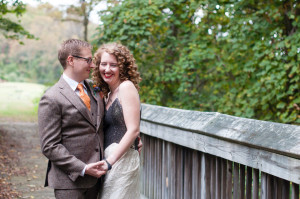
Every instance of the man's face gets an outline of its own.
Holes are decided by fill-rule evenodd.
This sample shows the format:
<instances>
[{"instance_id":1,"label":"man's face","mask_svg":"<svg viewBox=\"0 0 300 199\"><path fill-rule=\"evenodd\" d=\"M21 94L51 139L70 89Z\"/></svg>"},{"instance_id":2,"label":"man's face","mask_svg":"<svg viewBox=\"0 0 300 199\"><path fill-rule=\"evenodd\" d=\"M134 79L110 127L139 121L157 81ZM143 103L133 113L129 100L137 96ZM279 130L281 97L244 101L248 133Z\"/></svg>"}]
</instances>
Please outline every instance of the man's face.
<instances>
[{"instance_id":1,"label":"man's face","mask_svg":"<svg viewBox=\"0 0 300 199\"><path fill-rule=\"evenodd\" d=\"M93 62L91 61L92 57L92 54L90 49L88 48L83 48L81 51L80 55L76 56L77 55L70 55L68 59L70 59L71 67L71 72L74 79L75 80L78 82L80 82L88 78L91 71L95 66Z\"/></svg>"}]
</instances>

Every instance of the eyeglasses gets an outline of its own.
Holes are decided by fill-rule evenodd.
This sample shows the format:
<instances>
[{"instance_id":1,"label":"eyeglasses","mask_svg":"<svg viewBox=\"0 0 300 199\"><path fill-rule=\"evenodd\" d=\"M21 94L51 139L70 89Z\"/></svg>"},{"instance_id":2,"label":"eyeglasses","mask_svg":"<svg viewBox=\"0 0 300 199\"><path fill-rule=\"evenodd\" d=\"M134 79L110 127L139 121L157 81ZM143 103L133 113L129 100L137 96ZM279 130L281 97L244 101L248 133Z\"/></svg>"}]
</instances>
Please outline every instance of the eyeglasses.
<instances>
[{"instance_id":1,"label":"eyeglasses","mask_svg":"<svg viewBox=\"0 0 300 199\"><path fill-rule=\"evenodd\" d=\"M74 55L71 56L78 58L83 59L89 64L91 64L93 60L92 58L86 58Z\"/></svg>"}]
</instances>

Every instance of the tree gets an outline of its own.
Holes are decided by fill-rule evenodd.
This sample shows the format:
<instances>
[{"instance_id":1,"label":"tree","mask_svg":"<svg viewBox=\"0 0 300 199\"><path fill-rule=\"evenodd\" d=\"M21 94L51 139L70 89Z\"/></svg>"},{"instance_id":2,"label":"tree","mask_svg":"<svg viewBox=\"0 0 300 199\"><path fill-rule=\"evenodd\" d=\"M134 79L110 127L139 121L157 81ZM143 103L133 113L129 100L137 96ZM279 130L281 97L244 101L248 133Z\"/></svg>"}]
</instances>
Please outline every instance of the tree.
<instances>
[{"instance_id":1,"label":"tree","mask_svg":"<svg viewBox=\"0 0 300 199\"><path fill-rule=\"evenodd\" d=\"M83 32L84 38L84 40L87 41L88 39L88 32L89 18L91 13L95 7L95 6L101 2L101 0L79 0L80 6L71 5L71 6L67 8L67 12L68 16L63 20L70 21L74 21L80 23L82 23L84 28L84 34Z\"/></svg>"},{"instance_id":2,"label":"tree","mask_svg":"<svg viewBox=\"0 0 300 199\"><path fill-rule=\"evenodd\" d=\"M134 54L143 78L141 85L141 98L144 102L166 106L204 111L216 111L236 116L288 123L300 123L300 91L300 59L299 55L300 37L300 4L295 0L266 2L262 0L252 1L178 0L180 1L144 0L137 1L131 0L115 1L108 1L108 10L101 13L101 20L104 24L99 27L98 38L94 41L96 45L107 42L118 41L129 47Z\"/></svg>"},{"instance_id":3,"label":"tree","mask_svg":"<svg viewBox=\"0 0 300 199\"><path fill-rule=\"evenodd\" d=\"M19 17L26 11L26 6L22 1L18 0L10 1L10 2L6 0L1 0L0 3L0 30L2 35L6 38L19 40L21 37L25 36L26 38L31 39L36 38L21 26L19 23L21 21L15 22L13 21L9 18L5 18L5 15L9 14L13 14Z\"/></svg>"}]
</instances>

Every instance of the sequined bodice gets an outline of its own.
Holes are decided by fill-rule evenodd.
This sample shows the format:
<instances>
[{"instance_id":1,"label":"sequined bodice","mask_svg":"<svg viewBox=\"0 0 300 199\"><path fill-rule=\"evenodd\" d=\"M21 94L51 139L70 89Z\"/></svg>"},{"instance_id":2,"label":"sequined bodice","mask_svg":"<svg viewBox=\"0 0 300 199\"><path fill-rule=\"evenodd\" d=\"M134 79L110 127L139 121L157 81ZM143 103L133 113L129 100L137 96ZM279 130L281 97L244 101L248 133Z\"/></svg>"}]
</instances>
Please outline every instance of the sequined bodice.
<instances>
[{"instance_id":1,"label":"sequined bodice","mask_svg":"<svg viewBox=\"0 0 300 199\"><path fill-rule=\"evenodd\" d=\"M122 107L118 99L117 97L106 112L104 119L104 147L107 148L110 144L115 143L119 143L122 138L126 132L127 130L124 119L123 114Z\"/></svg>"}]
</instances>

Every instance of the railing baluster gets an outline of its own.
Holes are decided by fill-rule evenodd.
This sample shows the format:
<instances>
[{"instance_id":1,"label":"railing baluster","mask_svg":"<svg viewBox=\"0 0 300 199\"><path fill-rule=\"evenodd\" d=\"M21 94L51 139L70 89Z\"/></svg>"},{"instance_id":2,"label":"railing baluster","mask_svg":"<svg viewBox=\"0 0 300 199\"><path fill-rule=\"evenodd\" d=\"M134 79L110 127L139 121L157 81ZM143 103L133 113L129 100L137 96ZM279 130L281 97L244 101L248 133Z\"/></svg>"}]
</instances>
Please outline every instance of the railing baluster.
<instances>
[{"instance_id":1,"label":"railing baluster","mask_svg":"<svg viewBox=\"0 0 300 199\"><path fill-rule=\"evenodd\" d=\"M180 145L176 150L176 167L175 190L176 198L180 198L179 199L183 198L183 194L185 186L186 186L184 180L184 172L185 162L184 151L182 147Z\"/></svg>"},{"instance_id":2,"label":"railing baluster","mask_svg":"<svg viewBox=\"0 0 300 199\"><path fill-rule=\"evenodd\" d=\"M226 180L227 184L226 193L227 199L232 199L232 168L233 162L231 161L227 161L227 176L226 174L227 178Z\"/></svg>"},{"instance_id":3,"label":"railing baluster","mask_svg":"<svg viewBox=\"0 0 300 199\"><path fill-rule=\"evenodd\" d=\"M143 105L143 111L140 129L144 146L141 155L141 192L149 199L183 199L187 198L218 199L251 199L265 198L284 199L299 199L300 165L299 145L300 127L293 125L288 125L235 117L217 113L206 113L194 111L181 110L149 105Z\"/></svg>"},{"instance_id":4,"label":"railing baluster","mask_svg":"<svg viewBox=\"0 0 300 199\"><path fill-rule=\"evenodd\" d=\"M163 141L162 150L163 148L162 169L162 186L163 184L162 189L163 189L162 192L162 197L163 199L167 199L168 197L168 177L167 179L168 174L167 172L168 166L168 162L167 158L168 160L167 149L167 142L165 141Z\"/></svg>"},{"instance_id":5,"label":"railing baluster","mask_svg":"<svg viewBox=\"0 0 300 199\"><path fill-rule=\"evenodd\" d=\"M259 170L257 169L253 169L253 199L258 199L259 197L259 186L260 188L259 183Z\"/></svg>"},{"instance_id":6,"label":"railing baluster","mask_svg":"<svg viewBox=\"0 0 300 199\"><path fill-rule=\"evenodd\" d=\"M171 143L169 145L170 157L169 155L170 162L169 167L170 171L169 173L170 183L169 181L170 185L169 193L170 199L175 198L176 198L176 194L175 196L176 190L176 164L177 166L176 157L176 149L175 144Z\"/></svg>"},{"instance_id":7,"label":"railing baluster","mask_svg":"<svg viewBox=\"0 0 300 199\"><path fill-rule=\"evenodd\" d=\"M240 194L240 198L242 199L245 199L245 167L244 165L240 165L240 181L239 179L240 187L240 192L239 190Z\"/></svg>"},{"instance_id":8,"label":"railing baluster","mask_svg":"<svg viewBox=\"0 0 300 199\"><path fill-rule=\"evenodd\" d=\"M192 199L196 199L200 198L201 184L201 161L200 157L201 157L198 151L194 150L193 149L192 158Z\"/></svg>"},{"instance_id":9,"label":"railing baluster","mask_svg":"<svg viewBox=\"0 0 300 199\"><path fill-rule=\"evenodd\" d=\"M238 163L234 163L234 169L233 176L234 180L233 185L233 198L236 199L241 198L240 194L239 181L239 165Z\"/></svg>"},{"instance_id":10,"label":"railing baluster","mask_svg":"<svg viewBox=\"0 0 300 199\"><path fill-rule=\"evenodd\" d=\"M215 156L211 156L210 161L210 174L211 172L210 179L210 191L211 199L215 199L216 190L215 192L216 186L216 158Z\"/></svg>"},{"instance_id":11,"label":"railing baluster","mask_svg":"<svg viewBox=\"0 0 300 199\"><path fill-rule=\"evenodd\" d=\"M227 178L227 160L225 159L221 159L221 199L226 199L226 190L227 180L226 182Z\"/></svg>"},{"instance_id":12,"label":"railing baluster","mask_svg":"<svg viewBox=\"0 0 300 199\"><path fill-rule=\"evenodd\" d=\"M263 172L261 172L261 199L267 199L267 174Z\"/></svg>"},{"instance_id":13,"label":"railing baluster","mask_svg":"<svg viewBox=\"0 0 300 199\"><path fill-rule=\"evenodd\" d=\"M188 198L192 198L192 153L190 149L186 148L185 147L184 154L185 158L184 165L184 183L183 181L184 187L183 199Z\"/></svg>"},{"instance_id":14,"label":"railing baluster","mask_svg":"<svg viewBox=\"0 0 300 199\"><path fill-rule=\"evenodd\" d=\"M290 182L289 182L285 180L283 180L282 183L282 198L285 199L289 198L290 190Z\"/></svg>"},{"instance_id":15,"label":"railing baluster","mask_svg":"<svg viewBox=\"0 0 300 199\"><path fill-rule=\"evenodd\" d=\"M217 199L221 199L221 184L222 186L221 179L222 174L221 171L221 166L222 168L221 162L221 158L217 157L216 162L216 196L215 198Z\"/></svg>"},{"instance_id":16,"label":"railing baluster","mask_svg":"<svg viewBox=\"0 0 300 199\"><path fill-rule=\"evenodd\" d=\"M292 199L299 199L299 185L294 183L292 183Z\"/></svg>"},{"instance_id":17,"label":"railing baluster","mask_svg":"<svg viewBox=\"0 0 300 199\"><path fill-rule=\"evenodd\" d=\"M247 167L246 182L246 199L251 199L252 195L252 169L251 167Z\"/></svg>"}]
</instances>

